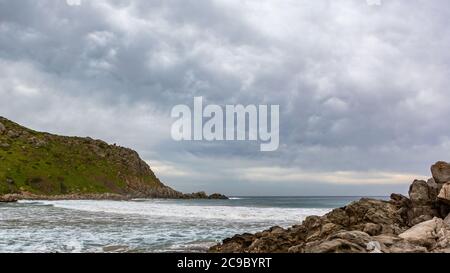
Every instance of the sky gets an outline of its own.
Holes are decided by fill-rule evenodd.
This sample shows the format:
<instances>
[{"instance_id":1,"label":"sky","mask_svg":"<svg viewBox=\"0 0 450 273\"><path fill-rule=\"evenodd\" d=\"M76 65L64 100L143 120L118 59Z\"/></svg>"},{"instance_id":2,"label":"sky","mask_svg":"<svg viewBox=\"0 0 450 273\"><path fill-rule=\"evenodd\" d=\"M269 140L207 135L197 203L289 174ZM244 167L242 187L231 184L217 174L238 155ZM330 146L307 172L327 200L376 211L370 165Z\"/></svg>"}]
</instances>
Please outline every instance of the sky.
<instances>
[{"instance_id":1,"label":"sky","mask_svg":"<svg viewBox=\"0 0 450 273\"><path fill-rule=\"evenodd\" d=\"M393 192L406 193L412 180L430 177L430 165L439 160L450 160L449 86L450 80L450 3L446 0L383 0L379 1L353 0L213 0L209 1L187 0L0 0L0 115L36 130L71 136L88 136L135 149L166 184L184 192L205 191L237 195L387 195ZM171 109L178 104L192 105L196 96L202 96L205 104L280 105L280 148L273 152L261 152L257 142L174 141L171 136Z\"/></svg>"}]
</instances>

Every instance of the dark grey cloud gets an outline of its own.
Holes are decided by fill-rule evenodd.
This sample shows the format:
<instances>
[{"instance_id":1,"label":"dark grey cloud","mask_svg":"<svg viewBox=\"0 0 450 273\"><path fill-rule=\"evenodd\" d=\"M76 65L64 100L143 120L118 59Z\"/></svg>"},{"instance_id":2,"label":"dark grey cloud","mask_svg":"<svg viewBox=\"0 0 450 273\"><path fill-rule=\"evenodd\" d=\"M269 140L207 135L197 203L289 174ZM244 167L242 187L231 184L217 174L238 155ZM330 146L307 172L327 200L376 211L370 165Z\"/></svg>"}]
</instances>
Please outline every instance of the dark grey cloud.
<instances>
[{"instance_id":1,"label":"dark grey cloud","mask_svg":"<svg viewBox=\"0 0 450 273\"><path fill-rule=\"evenodd\" d=\"M373 194L403 188L408 177L428 175L428 166L435 160L448 160L450 149L450 126L446 120L450 113L448 105L450 76L450 31L447 26L450 11L447 1L403 0L383 0L381 6L370 6L363 0L333 1L329 0L309 1L175 1L120 1L82 1L81 6L69 6L63 0L21 1L0 0L0 114L37 129L72 135L89 135L135 148L156 168L167 183L187 191L201 188L237 194L241 191L247 194L257 185L260 193L330 194L344 192L359 194ZM173 142L170 137L170 109L178 103L192 104L193 96L204 96L207 103L280 104L281 147L277 152L261 154L257 143L235 143ZM362 180L358 185L353 178Z\"/></svg>"}]
</instances>

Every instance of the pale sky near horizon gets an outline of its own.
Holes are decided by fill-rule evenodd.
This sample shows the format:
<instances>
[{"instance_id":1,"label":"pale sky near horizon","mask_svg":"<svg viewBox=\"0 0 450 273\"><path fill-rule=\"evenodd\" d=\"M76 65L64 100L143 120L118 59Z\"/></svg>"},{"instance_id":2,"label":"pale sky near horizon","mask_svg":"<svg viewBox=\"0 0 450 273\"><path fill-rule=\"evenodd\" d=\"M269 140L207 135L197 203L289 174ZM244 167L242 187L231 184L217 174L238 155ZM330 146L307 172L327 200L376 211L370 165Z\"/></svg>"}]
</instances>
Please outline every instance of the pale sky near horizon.
<instances>
[{"instance_id":1,"label":"pale sky near horizon","mask_svg":"<svg viewBox=\"0 0 450 273\"><path fill-rule=\"evenodd\" d=\"M135 149L147 161L164 183L184 192L203 190L234 195L386 195L392 192L405 193L412 179L429 177L431 164L439 160L450 160L449 86L450 80L450 2L446 0L383 0L380 5L368 5L367 0L215 0L207 1L185 0L80 0L24 0L18 1L0 0L0 115L37 130L66 135L89 136ZM192 105L194 96L203 96L206 104L280 104L280 148L277 152L261 153L257 142L174 142L170 134L172 107L178 104Z\"/></svg>"}]
</instances>

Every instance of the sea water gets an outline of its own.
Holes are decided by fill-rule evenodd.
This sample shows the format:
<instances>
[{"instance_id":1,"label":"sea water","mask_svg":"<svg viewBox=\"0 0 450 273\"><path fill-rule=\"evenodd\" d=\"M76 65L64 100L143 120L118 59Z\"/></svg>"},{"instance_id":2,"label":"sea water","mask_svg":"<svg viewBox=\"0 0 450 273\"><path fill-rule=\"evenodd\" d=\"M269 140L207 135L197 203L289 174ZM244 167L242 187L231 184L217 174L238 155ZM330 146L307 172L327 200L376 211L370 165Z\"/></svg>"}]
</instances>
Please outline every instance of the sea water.
<instances>
[{"instance_id":1,"label":"sea water","mask_svg":"<svg viewBox=\"0 0 450 273\"><path fill-rule=\"evenodd\" d=\"M202 252L223 239L240 233L261 231L276 225L286 227L301 223L309 215L322 215L337 207L343 206L360 197L235 197L228 200L143 200L121 201L24 201L14 204L0 204L0 252Z\"/></svg>"}]
</instances>

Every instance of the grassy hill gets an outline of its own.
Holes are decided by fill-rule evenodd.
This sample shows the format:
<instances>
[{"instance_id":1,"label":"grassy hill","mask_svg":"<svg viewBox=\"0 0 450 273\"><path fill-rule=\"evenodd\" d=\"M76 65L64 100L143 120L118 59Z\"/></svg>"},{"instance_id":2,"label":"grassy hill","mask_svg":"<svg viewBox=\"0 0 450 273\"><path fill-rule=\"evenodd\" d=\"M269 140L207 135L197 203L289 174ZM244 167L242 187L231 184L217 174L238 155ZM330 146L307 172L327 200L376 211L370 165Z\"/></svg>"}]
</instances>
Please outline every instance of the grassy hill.
<instances>
[{"instance_id":1,"label":"grassy hill","mask_svg":"<svg viewBox=\"0 0 450 273\"><path fill-rule=\"evenodd\" d=\"M83 194L91 194L112 193L137 197L180 197L182 194L162 184L149 167L139 156L135 151L89 138L68 137L39 132L26 128L0 116L0 194L19 193L25 192L42 195Z\"/></svg>"}]
</instances>

